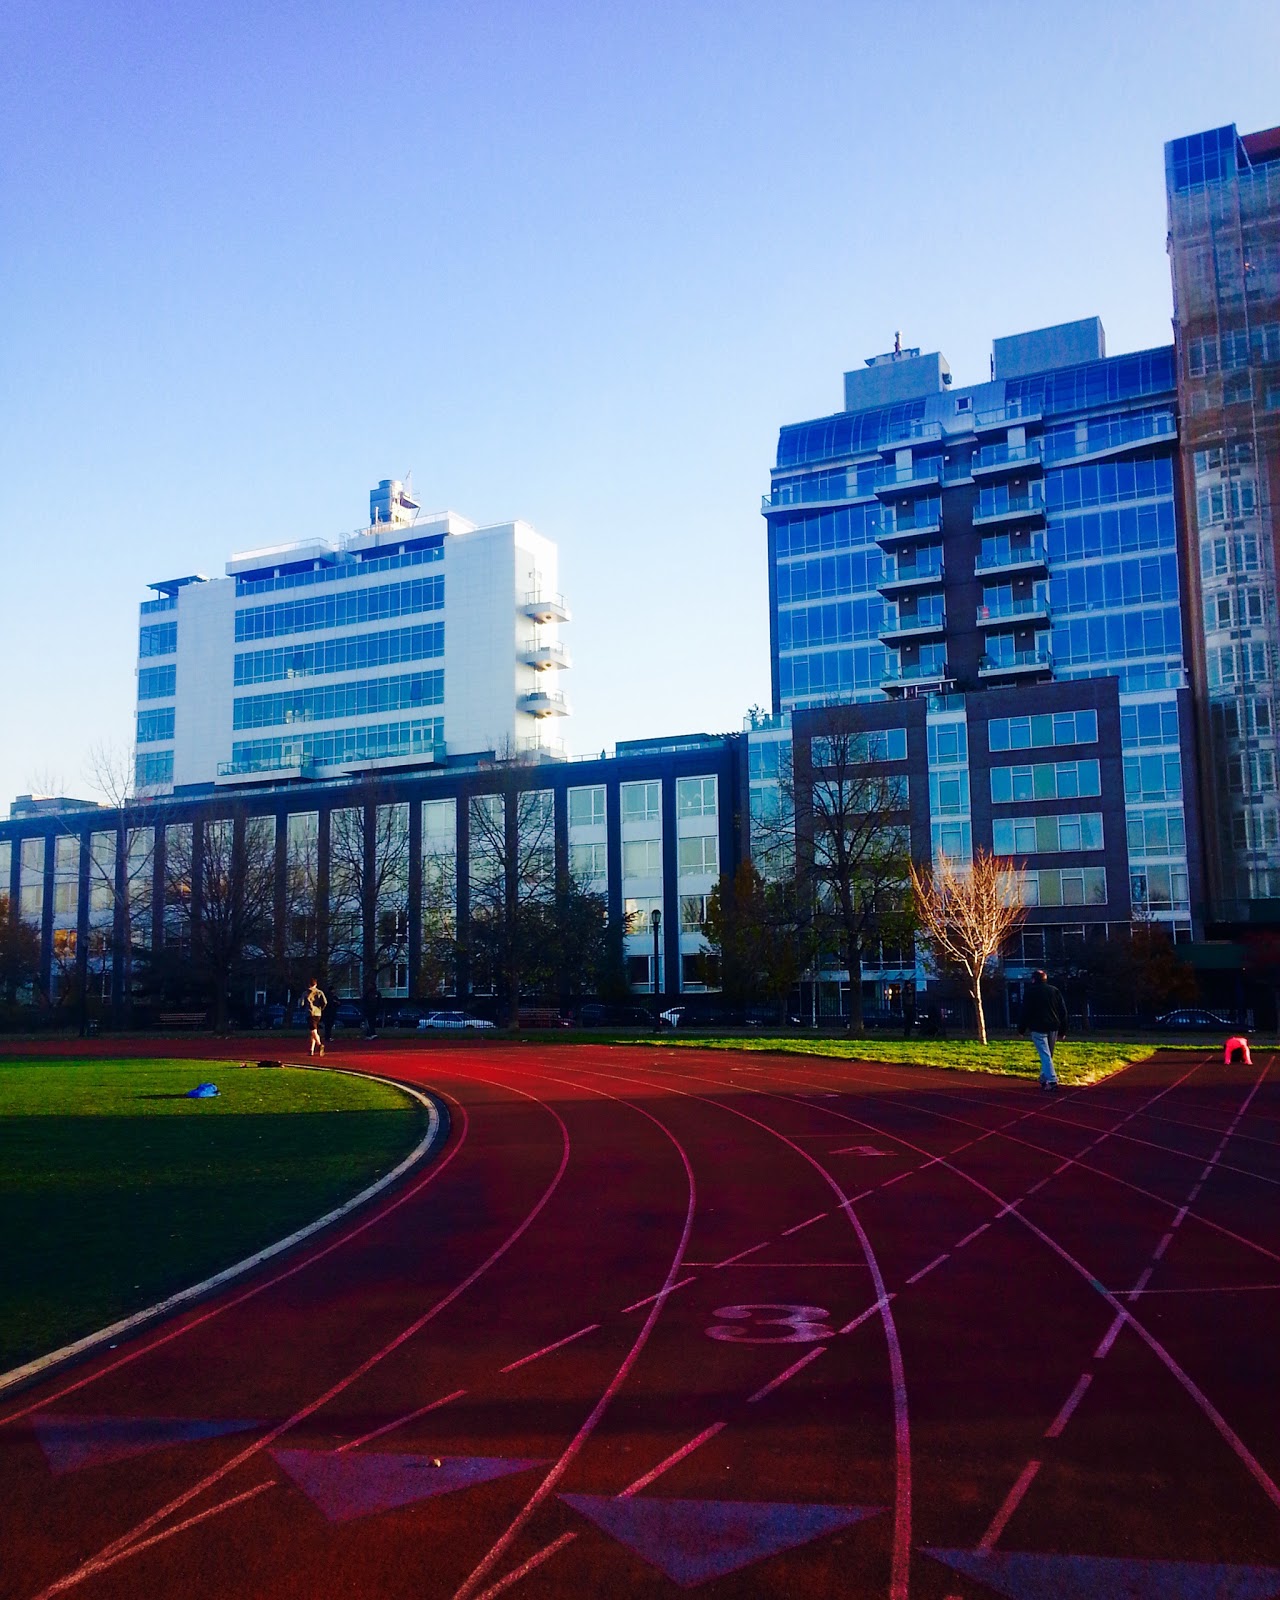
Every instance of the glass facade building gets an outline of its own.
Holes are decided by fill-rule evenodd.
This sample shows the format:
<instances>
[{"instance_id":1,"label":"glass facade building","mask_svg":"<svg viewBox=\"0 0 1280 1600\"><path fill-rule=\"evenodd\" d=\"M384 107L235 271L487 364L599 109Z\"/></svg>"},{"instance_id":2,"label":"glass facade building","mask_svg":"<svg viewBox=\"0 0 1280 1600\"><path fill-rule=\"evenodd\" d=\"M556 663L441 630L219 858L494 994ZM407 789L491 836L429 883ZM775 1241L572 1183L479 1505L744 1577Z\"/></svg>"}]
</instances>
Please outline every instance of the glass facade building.
<instances>
[{"instance_id":1,"label":"glass facade building","mask_svg":"<svg viewBox=\"0 0 1280 1600\"><path fill-rule=\"evenodd\" d=\"M1172 347L1107 357L1100 322L1092 319L995 341L989 382L955 387L942 357L898 349L845 376L845 413L782 428L764 513L768 528L774 713L791 717L797 739L833 702L865 707L879 729L895 703L904 729L921 722L916 780L929 795L930 847L962 860L977 846L1018 858L1024 868L1023 967L1058 954L1093 931L1143 916L1188 940L1203 922L1194 773L1194 718L1188 685L1180 546L1177 375Z\"/></svg>"},{"instance_id":2,"label":"glass facade building","mask_svg":"<svg viewBox=\"0 0 1280 1600\"><path fill-rule=\"evenodd\" d=\"M1172 141L1166 148L1168 240L1173 286L1182 441L1182 487L1186 520L1190 662L1197 689L1206 833L1206 860L1212 916L1221 923L1274 921L1280 913L1280 725L1280 627L1277 616L1277 506L1280 502L1280 129L1242 136L1232 125Z\"/></svg>"}]
</instances>

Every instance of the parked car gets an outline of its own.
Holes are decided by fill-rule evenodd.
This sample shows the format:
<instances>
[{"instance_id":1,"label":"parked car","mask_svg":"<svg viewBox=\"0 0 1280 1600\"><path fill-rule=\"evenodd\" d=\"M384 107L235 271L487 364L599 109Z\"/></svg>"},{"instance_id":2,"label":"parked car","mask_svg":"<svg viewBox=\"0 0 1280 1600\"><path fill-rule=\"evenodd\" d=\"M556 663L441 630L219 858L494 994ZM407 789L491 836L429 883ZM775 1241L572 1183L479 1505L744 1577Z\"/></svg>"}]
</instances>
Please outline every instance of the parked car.
<instances>
[{"instance_id":1,"label":"parked car","mask_svg":"<svg viewBox=\"0 0 1280 1600\"><path fill-rule=\"evenodd\" d=\"M582 1006L579 1015L579 1023L583 1028L653 1026L653 1010L638 1005L612 1004L597 1002L588 1002Z\"/></svg>"},{"instance_id":2,"label":"parked car","mask_svg":"<svg viewBox=\"0 0 1280 1600\"><path fill-rule=\"evenodd\" d=\"M492 1021L472 1016L460 1011L433 1011L424 1016L418 1023L419 1029L428 1030L493 1030L495 1025Z\"/></svg>"},{"instance_id":3,"label":"parked car","mask_svg":"<svg viewBox=\"0 0 1280 1600\"><path fill-rule=\"evenodd\" d=\"M1181 1031L1214 1031L1229 1030L1234 1026L1228 1020L1207 1010L1199 1008L1182 1008L1164 1014L1156 1019L1157 1027Z\"/></svg>"},{"instance_id":4,"label":"parked car","mask_svg":"<svg viewBox=\"0 0 1280 1600\"><path fill-rule=\"evenodd\" d=\"M385 1026L416 1029L421 1026L426 1016L431 1015L431 1009L419 1003L411 1001L403 1001L387 1010L385 1018Z\"/></svg>"}]
</instances>

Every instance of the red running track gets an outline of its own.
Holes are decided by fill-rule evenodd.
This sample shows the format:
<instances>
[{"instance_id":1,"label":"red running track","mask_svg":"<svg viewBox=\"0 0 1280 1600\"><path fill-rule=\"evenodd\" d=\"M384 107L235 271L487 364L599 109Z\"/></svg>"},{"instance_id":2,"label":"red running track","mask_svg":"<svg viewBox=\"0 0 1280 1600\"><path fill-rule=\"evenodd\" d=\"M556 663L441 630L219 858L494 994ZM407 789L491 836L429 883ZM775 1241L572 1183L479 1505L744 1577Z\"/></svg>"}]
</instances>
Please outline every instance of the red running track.
<instances>
[{"instance_id":1,"label":"red running track","mask_svg":"<svg viewBox=\"0 0 1280 1600\"><path fill-rule=\"evenodd\" d=\"M1254 1600L1280 1595L1280 1465L1276 1365L1280 1328L1280 1079L1271 1056L1228 1069L1211 1053L1154 1058L1094 1088L1045 1098L1028 1082L869 1064L675 1049L455 1045L370 1048L335 1060L425 1085L451 1110L451 1134L432 1162L365 1214L160 1327L0 1402L0 1592L7 1597L417 1597L706 1595L1048 1600L1055 1596Z\"/></svg>"}]
</instances>

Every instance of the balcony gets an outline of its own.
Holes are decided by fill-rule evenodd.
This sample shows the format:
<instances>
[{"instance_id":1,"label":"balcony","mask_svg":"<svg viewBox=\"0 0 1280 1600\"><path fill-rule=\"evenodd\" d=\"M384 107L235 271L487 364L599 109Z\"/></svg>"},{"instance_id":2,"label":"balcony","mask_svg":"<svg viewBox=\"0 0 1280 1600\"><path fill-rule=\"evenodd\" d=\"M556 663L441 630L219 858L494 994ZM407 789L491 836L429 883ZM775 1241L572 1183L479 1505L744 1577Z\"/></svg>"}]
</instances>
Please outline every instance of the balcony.
<instances>
[{"instance_id":1,"label":"balcony","mask_svg":"<svg viewBox=\"0 0 1280 1600\"><path fill-rule=\"evenodd\" d=\"M543 642L534 641L521 646L520 661L540 672L552 669L567 669L572 665L570 653L564 644L557 641Z\"/></svg>"},{"instance_id":2,"label":"balcony","mask_svg":"<svg viewBox=\"0 0 1280 1600\"><path fill-rule=\"evenodd\" d=\"M1158 413L1145 416L1114 419L1104 424L1091 424L1073 439L1046 438L1045 460L1054 465L1083 464L1111 457L1125 456L1162 443L1172 443L1177 437L1176 421L1172 413Z\"/></svg>"},{"instance_id":3,"label":"balcony","mask_svg":"<svg viewBox=\"0 0 1280 1600\"><path fill-rule=\"evenodd\" d=\"M889 668L882 679L881 688L889 692L913 690L919 691L949 683L949 670L946 662L939 665L932 663L927 664L913 663Z\"/></svg>"},{"instance_id":4,"label":"balcony","mask_svg":"<svg viewBox=\"0 0 1280 1600\"><path fill-rule=\"evenodd\" d=\"M980 658L978 673L979 679L994 679L1008 677L1026 677L1052 673L1052 655L1045 649L1030 649L1013 652L1000 659L990 656Z\"/></svg>"},{"instance_id":5,"label":"balcony","mask_svg":"<svg viewBox=\"0 0 1280 1600\"><path fill-rule=\"evenodd\" d=\"M556 622L563 623L570 620L571 613L562 594L544 594L540 591L535 591L524 596L518 607L522 614L541 624Z\"/></svg>"},{"instance_id":6,"label":"balcony","mask_svg":"<svg viewBox=\"0 0 1280 1600\"><path fill-rule=\"evenodd\" d=\"M570 712L567 699L563 692L540 689L540 688L520 694L517 700L518 709L539 718L548 717L568 716Z\"/></svg>"},{"instance_id":7,"label":"balcony","mask_svg":"<svg viewBox=\"0 0 1280 1600\"><path fill-rule=\"evenodd\" d=\"M215 783L221 785L243 783L247 781L270 782L316 778L317 767L310 757L285 757L275 759L268 758L221 762L217 764Z\"/></svg>"},{"instance_id":8,"label":"balcony","mask_svg":"<svg viewBox=\"0 0 1280 1600\"><path fill-rule=\"evenodd\" d=\"M940 610L934 614L900 616L894 621L886 622L879 635L882 642L890 646L938 637L946 633L945 613Z\"/></svg>"},{"instance_id":9,"label":"balcony","mask_svg":"<svg viewBox=\"0 0 1280 1600\"><path fill-rule=\"evenodd\" d=\"M1021 495L1008 495L1001 503L984 513L976 512L972 518L972 524L975 528L1007 525L1042 520L1045 514L1045 507L1043 493L1037 483L1036 491Z\"/></svg>"},{"instance_id":10,"label":"balcony","mask_svg":"<svg viewBox=\"0 0 1280 1600\"><path fill-rule=\"evenodd\" d=\"M941 585L944 581L944 568L942 563L896 563L890 562L878 585L879 592L887 597L901 593Z\"/></svg>"},{"instance_id":11,"label":"balcony","mask_svg":"<svg viewBox=\"0 0 1280 1600\"><path fill-rule=\"evenodd\" d=\"M913 463L905 473L892 465L883 468L876 474L875 495L881 500L899 495L939 488L943 477L943 464L941 458L934 457Z\"/></svg>"},{"instance_id":12,"label":"balcony","mask_svg":"<svg viewBox=\"0 0 1280 1600\"><path fill-rule=\"evenodd\" d=\"M940 515L917 522L905 523L897 519L888 520L876 537L881 546L938 537L941 532Z\"/></svg>"},{"instance_id":13,"label":"balcony","mask_svg":"<svg viewBox=\"0 0 1280 1600\"><path fill-rule=\"evenodd\" d=\"M1012 623L1028 626L1047 626L1050 620L1050 609L1046 596L1032 596L996 606L979 604L976 614L976 626L980 629L1008 625Z\"/></svg>"},{"instance_id":14,"label":"balcony","mask_svg":"<svg viewBox=\"0 0 1280 1600\"><path fill-rule=\"evenodd\" d=\"M878 447L882 454L903 449L922 442L940 441L942 436L941 424L937 422L917 422L900 425L893 437L885 438Z\"/></svg>"},{"instance_id":15,"label":"balcony","mask_svg":"<svg viewBox=\"0 0 1280 1600\"><path fill-rule=\"evenodd\" d=\"M1015 403L975 414L973 421L974 431L979 434L990 432L1007 430L1007 427L1042 422L1042 411L1036 406L1021 406Z\"/></svg>"},{"instance_id":16,"label":"balcony","mask_svg":"<svg viewBox=\"0 0 1280 1600\"><path fill-rule=\"evenodd\" d=\"M1020 470L1033 473L1042 470L1042 452L1041 439L1031 439L1021 446L1011 446L1005 443L982 446L974 455L971 468L973 478L981 483L1016 474Z\"/></svg>"},{"instance_id":17,"label":"balcony","mask_svg":"<svg viewBox=\"0 0 1280 1600\"><path fill-rule=\"evenodd\" d=\"M1021 574L1028 575L1047 575L1048 569L1047 548L1042 540L1032 540L1027 543L1016 545L995 553L985 558L980 554L974 565L974 577Z\"/></svg>"}]
</instances>

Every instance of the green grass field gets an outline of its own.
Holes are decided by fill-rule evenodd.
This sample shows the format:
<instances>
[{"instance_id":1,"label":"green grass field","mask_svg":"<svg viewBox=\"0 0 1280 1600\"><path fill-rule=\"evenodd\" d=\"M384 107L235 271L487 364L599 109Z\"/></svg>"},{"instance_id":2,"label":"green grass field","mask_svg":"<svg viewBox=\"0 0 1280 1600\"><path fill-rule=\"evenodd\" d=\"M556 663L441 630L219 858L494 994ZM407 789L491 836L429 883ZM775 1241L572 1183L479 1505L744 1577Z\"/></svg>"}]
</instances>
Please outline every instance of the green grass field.
<instances>
[{"instance_id":1,"label":"green grass field","mask_svg":"<svg viewBox=\"0 0 1280 1600\"><path fill-rule=\"evenodd\" d=\"M983 1072L1034 1079L1039 1075L1039 1060L1028 1040L999 1039L983 1045L971 1040L935 1041L840 1037L784 1037L750 1036L716 1037L666 1033L638 1042L653 1046L765 1052L918 1065L975 1073ZM1055 1049L1055 1070L1063 1085L1077 1086L1100 1081L1129 1064L1150 1057L1157 1045L1067 1040Z\"/></svg>"},{"instance_id":2,"label":"green grass field","mask_svg":"<svg viewBox=\"0 0 1280 1600\"><path fill-rule=\"evenodd\" d=\"M0 1061L0 1373L190 1286L314 1220L394 1166L421 1138L427 1118L420 1104L387 1085L332 1073L249 1069L216 1061ZM218 1083L219 1099L188 1101L184 1092L202 1080Z\"/></svg>"}]
</instances>

